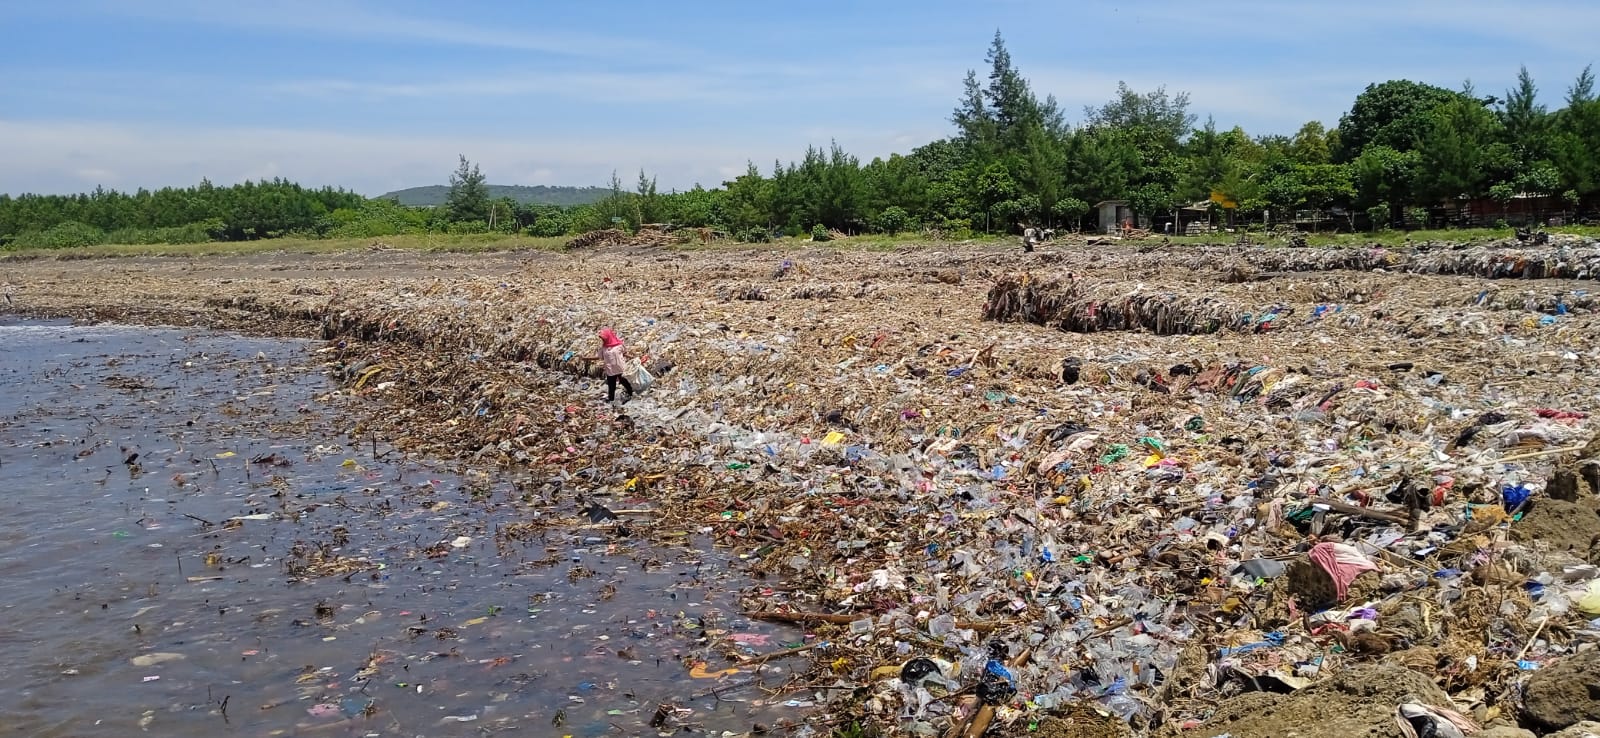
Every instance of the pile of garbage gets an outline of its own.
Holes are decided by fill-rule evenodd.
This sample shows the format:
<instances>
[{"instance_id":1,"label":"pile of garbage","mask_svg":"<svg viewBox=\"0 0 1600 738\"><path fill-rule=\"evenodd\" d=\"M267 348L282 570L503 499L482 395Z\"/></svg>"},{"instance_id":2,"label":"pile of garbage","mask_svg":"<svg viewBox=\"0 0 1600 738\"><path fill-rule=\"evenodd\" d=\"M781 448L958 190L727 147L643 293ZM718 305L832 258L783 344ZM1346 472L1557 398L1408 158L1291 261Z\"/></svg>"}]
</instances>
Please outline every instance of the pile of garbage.
<instances>
[{"instance_id":1,"label":"pile of garbage","mask_svg":"<svg viewBox=\"0 0 1600 738\"><path fill-rule=\"evenodd\" d=\"M703 241L710 237L697 230L693 234L687 233L681 239L669 226L661 224L644 224L635 234L619 229L605 229L587 232L569 240L566 246L568 251L606 247L663 247L673 245L686 241L691 237L699 238Z\"/></svg>"},{"instance_id":2,"label":"pile of garbage","mask_svg":"<svg viewBox=\"0 0 1600 738\"><path fill-rule=\"evenodd\" d=\"M791 259L760 253L660 263L594 260L490 278L332 279L320 294L234 294L218 307L316 323L333 344L347 389L393 407L366 427L409 448L506 464L531 474L545 494L647 497L654 511L640 532L706 532L749 565L746 617L796 623L804 646L761 654L735 649L707 668L733 686L758 677L762 662L805 654L812 666L784 688L830 704L806 729L823 735L832 716L866 721L911 735L979 735L985 730L1070 735L1352 735L1355 723L1313 724L1343 708L1374 735L1439 734L1514 724L1551 732L1600 716L1600 701L1574 685L1600 642L1600 446L1594 442L1595 315L1575 300L1563 314L1509 318L1475 278L1367 273L1353 303L1325 303L1327 277L1210 284L1180 256L1105 252L1070 260L1075 271L947 281L926 279L967 257L936 252L815 257L798 287ZM594 332L613 325L658 379L617 412L601 403ZM822 285L858 285L829 299L740 299L753 288L770 297ZM1121 305L1140 294L1140 316L1107 323L1084 302ZM527 376L564 376L570 396L534 394ZM1197 316L1229 328L1202 337L1162 326L1195 325ZM1546 294L1571 294L1582 287L1552 281Z\"/></svg>"},{"instance_id":3,"label":"pile of garbage","mask_svg":"<svg viewBox=\"0 0 1600 738\"><path fill-rule=\"evenodd\" d=\"M1079 280L1039 282L1030 273L996 278L984 307L984 320L1003 322L1022 320L1074 333L1092 333L1106 331L1145 331L1161 336L1215 333L1220 330L1259 331L1270 329L1273 321L1291 314L1292 308L1275 306L1256 311L1246 311L1211 296L1192 297L1173 291L1152 291L1140 285L1129 289L1089 283Z\"/></svg>"},{"instance_id":4,"label":"pile of garbage","mask_svg":"<svg viewBox=\"0 0 1600 738\"><path fill-rule=\"evenodd\" d=\"M1600 278L1600 244L1574 237L1555 238L1547 245L1532 246L1515 241L1472 246L1439 247L1432 244L1419 244L1400 249L1381 247L1306 249L1205 247L1182 252L1181 260L1195 269L1210 269L1219 264L1273 274L1320 272L1338 270L1367 272L1376 270L1495 279L1561 279L1592 280Z\"/></svg>"}]
</instances>

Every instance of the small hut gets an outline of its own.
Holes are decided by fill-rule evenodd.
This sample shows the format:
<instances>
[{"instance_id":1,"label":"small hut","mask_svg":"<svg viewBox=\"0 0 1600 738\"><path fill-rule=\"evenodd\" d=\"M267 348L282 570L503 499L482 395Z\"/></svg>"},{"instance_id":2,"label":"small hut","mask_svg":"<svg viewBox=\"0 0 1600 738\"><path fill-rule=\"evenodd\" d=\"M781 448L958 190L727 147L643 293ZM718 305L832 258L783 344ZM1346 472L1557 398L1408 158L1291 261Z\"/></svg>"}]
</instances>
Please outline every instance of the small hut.
<instances>
[{"instance_id":1,"label":"small hut","mask_svg":"<svg viewBox=\"0 0 1600 738\"><path fill-rule=\"evenodd\" d=\"M1135 223L1135 215L1128 202L1124 200L1108 200L1096 203L1095 208L1098 212L1098 226L1101 233L1110 234L1120 232L1124 222Z\"/></svg>"}]
</instances>

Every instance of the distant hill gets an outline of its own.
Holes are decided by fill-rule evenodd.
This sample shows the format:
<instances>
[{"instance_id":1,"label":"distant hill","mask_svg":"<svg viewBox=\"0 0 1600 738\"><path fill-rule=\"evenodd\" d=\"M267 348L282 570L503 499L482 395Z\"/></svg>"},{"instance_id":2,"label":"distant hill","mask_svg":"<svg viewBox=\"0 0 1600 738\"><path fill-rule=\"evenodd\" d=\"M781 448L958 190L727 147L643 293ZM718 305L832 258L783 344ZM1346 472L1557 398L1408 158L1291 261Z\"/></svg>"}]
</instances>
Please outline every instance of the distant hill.
<instances>
[{"instance_id":1,"label":"distant hill","mask_svg":"<svg viewBox=\"0 0 1600 738\"><path fill-rule=\"evenodd\" d=\"M600 201L611 194L610 188L590 187L499 185L492 185L488 186L490 198L497 199L508 197L522 204L543 204L565 206L588 204ZM388 199L397 199L400 204L408 206L438 206L444 204L450 187L443 185L409 188L387 193L380 197Z\"/></svg>"}]
</instances>

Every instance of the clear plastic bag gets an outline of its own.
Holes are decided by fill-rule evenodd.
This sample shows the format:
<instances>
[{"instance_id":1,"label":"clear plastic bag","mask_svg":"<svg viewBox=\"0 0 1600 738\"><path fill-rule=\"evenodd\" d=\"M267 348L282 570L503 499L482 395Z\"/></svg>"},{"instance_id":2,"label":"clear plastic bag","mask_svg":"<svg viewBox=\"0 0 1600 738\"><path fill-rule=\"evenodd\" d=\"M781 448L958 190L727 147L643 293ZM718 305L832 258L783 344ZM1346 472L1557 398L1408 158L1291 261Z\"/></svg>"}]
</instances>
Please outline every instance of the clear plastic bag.
<instances>
[{"instance_id":1,"label":"clear plastic bag","mask_svg":"<svg viewBox=\"0 0 1600 738\"><path fill-rule=\"evenodd\" d=\"M635 393L643 393L654 383L654 376L635 358L628 366L628 379Z\"/></svg>"}]
</instances>

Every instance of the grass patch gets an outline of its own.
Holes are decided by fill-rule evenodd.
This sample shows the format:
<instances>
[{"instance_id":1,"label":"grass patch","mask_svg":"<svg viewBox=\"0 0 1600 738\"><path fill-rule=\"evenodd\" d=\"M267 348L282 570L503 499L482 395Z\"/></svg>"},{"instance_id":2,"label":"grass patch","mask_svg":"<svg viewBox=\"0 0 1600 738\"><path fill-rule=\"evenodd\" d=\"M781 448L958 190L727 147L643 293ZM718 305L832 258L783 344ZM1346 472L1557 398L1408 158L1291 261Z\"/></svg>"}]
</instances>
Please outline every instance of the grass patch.
<instances>
[{"instance_id":1,"label":"grass patch","mask_svg":"<svg viewBox=\"0 0 1600 738\"><path fill-rule=\"evenodd\" d=\"M500 234L426 234L386 236L377 238L327 239L285 238L238 242L212 242L192 244L109 245L55 249L16 249L0 253L21 258L53 258L65 260L148 256L175 257L224 256L279 253L302 254L324 254L370 250L375 244L382 243L393 249L429 253L471 253L533 250L559 251L564 249L568 237L535 237Z\"/></svg>"}]
</instances>

